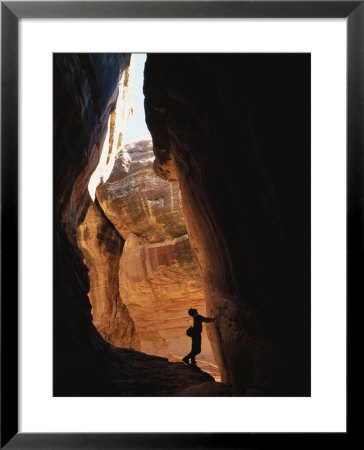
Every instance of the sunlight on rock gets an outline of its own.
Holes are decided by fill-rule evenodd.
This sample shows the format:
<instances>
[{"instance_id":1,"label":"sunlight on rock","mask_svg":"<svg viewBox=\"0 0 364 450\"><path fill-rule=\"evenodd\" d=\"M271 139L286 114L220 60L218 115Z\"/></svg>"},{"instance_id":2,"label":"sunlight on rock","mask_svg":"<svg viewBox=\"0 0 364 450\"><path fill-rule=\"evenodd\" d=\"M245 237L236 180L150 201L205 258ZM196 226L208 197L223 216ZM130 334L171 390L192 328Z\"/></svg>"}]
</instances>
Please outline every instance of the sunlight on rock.
<instances>
[{"instance_id":1,"label":"sunlight on rock","mask_svg":"<svg viewBox=\"0 0 364 450\"><path fill-rule=\"evenodd\" d=\"M116 103L115 109L111 112L108 123L107 134L105 138L99 163L96 169L90 179L88 187L91 198L95 200L95 192L98 185L107 181L113 169L116 153L122 148L123 138L125 136L128 125L133 115L132 98L132 83L134 72L134 57L132 56L129 68L122 73L119 84L119 94ZM129 163L125 160L125 164Z\"/></svg>"}]
</instances>

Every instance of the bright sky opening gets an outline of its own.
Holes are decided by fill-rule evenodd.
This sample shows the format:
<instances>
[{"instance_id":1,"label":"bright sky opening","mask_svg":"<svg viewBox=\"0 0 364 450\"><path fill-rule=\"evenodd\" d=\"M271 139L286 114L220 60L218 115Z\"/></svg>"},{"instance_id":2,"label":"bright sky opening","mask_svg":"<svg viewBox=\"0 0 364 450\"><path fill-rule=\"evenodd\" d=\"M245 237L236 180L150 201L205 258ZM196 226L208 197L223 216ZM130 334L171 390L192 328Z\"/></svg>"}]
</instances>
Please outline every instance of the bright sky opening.
<instances>
[{"instance_id":1,"label":"bright sky opening","mask_svg":"<svg viewBox=\"0 0 364 450\"><path fill-rule=\"evenodd\" d=\"M138 53L133 55L135 64L134 69L134 77L132 91L132 100L134 113L127 129L124 142L125 144L131 141L144 138L150 138L150 134L145 122L144 97L143 91L144 71L144 67L147 55L144 53Z\"/></svg>"}]
</instances>

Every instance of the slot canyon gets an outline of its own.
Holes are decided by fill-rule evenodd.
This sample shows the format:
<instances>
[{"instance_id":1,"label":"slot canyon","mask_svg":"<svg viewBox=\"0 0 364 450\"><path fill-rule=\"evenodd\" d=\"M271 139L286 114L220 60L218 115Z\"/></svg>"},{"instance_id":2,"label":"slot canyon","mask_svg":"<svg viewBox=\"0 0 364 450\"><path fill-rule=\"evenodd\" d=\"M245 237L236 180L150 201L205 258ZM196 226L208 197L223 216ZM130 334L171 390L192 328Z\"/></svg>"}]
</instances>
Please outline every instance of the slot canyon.
<instances>
[{"instance_id":1,"label":"slot canyon","mask_svg":"<svg viewBox=\"0 0 364 450\"><path fill-rule=\"evenodd\" d=\"M122 143L132 114L131 95L134 61L130 54L58 54L54 55L54 133L53 137L54 169L53 319L54 323L53 352L54 396L310 396L310 56L306 54L148 54L144 71L145 118L151 137ZM187 312L191 306L207 317L216 317L216 322L204 325L201 354L196 356L201 370L193 370L181 362L181 357L190 351L191 341L184 331L193 323Z\"/></svg>"},{"instance_id":2,"label":"slot canyon","mask_svg":"<svg viewBox=\"0 0 364 450\"><path fill-rule=\"evenodd\" d=\"M182 211L179 187L159 177L153 171L154 156L151 139L147 139L126 144L117 153L113 169L108 180L96 189L95 203L91 204L84 220L78 229L78 245L82 252L85 264L89 268L90 288L89 296L92 308L93 323L106 341L118 347L127 347L150 354L166 357L171 361L178 361L190 351L190 343L185 333L190 324L185 313L192 305L204 314L205 305L199 269L196 264L190 247ZM203 333L203 349L198 358L211 373L216 374L213 357L207 336Z\"/></svg>"}]
</instances>

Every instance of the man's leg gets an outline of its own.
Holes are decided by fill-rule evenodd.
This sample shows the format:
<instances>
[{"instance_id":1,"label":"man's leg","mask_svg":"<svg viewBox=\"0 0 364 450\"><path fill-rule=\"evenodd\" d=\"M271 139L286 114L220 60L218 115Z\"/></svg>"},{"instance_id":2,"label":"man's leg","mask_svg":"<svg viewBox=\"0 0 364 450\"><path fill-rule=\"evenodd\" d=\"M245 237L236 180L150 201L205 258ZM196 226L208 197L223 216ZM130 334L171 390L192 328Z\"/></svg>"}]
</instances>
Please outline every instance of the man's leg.
<instances>
[{"instance_id":1,"label":"man's leg","mask_svg":"<svg viewBox=\"0 0 364 450\"><path fill-rule=\"evenodd\" d=\"M184 363L189 365L189 358L190 360L193 354L191 351L190 353L183 358L182 359L182 360Z\"/></svg>"},{"instance_id":2,"label":"man's leg","mask_svg":"<svg viewBox=\"0 0 364 450\"><path fill-rule=\"evenodd\" d=\"M191 360L191 366L197 367L195 358L200 352L201 354L201 339L199 335L198 337L194 338L192 343Z\"/></svg>"}]
</instances>

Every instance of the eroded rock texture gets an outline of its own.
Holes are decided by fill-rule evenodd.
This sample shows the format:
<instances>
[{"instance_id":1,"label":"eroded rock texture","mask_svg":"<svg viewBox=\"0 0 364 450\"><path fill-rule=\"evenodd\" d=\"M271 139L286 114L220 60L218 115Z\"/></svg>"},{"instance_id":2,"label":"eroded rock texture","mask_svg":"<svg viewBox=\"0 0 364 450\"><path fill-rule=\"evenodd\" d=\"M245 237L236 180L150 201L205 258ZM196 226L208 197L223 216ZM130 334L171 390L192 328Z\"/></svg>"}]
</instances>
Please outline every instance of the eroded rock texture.
<instances>
[{"instance_id":1,"label":"eroded rock texture","mask_svg":"<svg viewBox=\"0 0 364 450\"><path fill-rule=\"evenodd\" d=\"M114 168L107 182L97 188L97 197L105 214L125 241L119 267L119 289L122 302L127 308L132 318L140 345L140 350L150 354L166 356L173 360L173 355L183 356L190 351L191 342L184 332L192 323L187 314L189 307L195 307L205 314L205 304L202 288L200 274L191 250L182 213L179 187L156 176L153 170L154 155L150 139L125 145L117 155ZM207 337L204 332L202 353L199 357L207 361L214 362Z\"/></svg>"},{"instance_id":2,"label":"eroded rock texture","mask_svg":"<svg viewBox=\"0 0 364 450\"><path fill-rule=\"evenodd\" d=\"M133 57L129 65L122 73L118 85L118 93L109 116L107 129L98 164L89 181L88 188L91 198L96 202L90 202L90 206L84 219L78 228L77 239L78 245L84 256L84 262L89 270L90 287L89 296L92 307L92 314L93 322L97 329L105 340L116 346L139 349L139 341L136 335L134 324L125 305L122 301L119 294L119 281L118 277L120 256L123 248L124 240L103 212L95 196L95 192L98 185L104 183L109 177L113 168L116 154L120 151L128 124L133 114L132 99Z\"/></svg>"},{"instance_id":3,"label":"eroded rock texture","mask_svg":"<svg viewBox=\"0 0 364 450\"><path fill-rule=\"evenodd\" d=\"M123 304L119 294L119 263L123 248L124 241L104 214L97 202L91 204L84 220L78 229L78 236L77 241L84 257L84 262L89 270L90 287L89 296L92 308L92 317L93 323L104 339L114 345L119 347L139 349L139 340L136 334L134 323L125 304Z\"/></svg>"},{"instance_id":4,"label":"eroded rock texture","mask_svg":"<svg viewBox=\"0 0 364 450\"><path fill-rule=\"evenodd\" d=\"M151 243L160 242L186 234L186 229L182 213L179 187L170 183L156 176L153 171L153 164L155 157L150 139L126 144L117 155L113 170L107 182L98 188L97 195L102 209L125 240L133 234Z\"/></svg>"},{"instance_id":5,"label":"eroded rock texture","mask_svg":"<svg viewBox=\"0 0 364 450\"><path fill-rule=\"evenodd\" d=\"M184 214L191 243L200 264L208 315L217 315L216 327L210 330L213 349L225 382L231 382L239 392L259 392L265 395L309 395L310 391L310 56L305 54L167 55L150 54L147 58L144 87L147 125L152 133L157 172L167 180L178 181L182 195Z\"/></svg>"}]
</instances>

